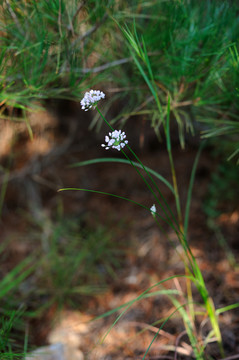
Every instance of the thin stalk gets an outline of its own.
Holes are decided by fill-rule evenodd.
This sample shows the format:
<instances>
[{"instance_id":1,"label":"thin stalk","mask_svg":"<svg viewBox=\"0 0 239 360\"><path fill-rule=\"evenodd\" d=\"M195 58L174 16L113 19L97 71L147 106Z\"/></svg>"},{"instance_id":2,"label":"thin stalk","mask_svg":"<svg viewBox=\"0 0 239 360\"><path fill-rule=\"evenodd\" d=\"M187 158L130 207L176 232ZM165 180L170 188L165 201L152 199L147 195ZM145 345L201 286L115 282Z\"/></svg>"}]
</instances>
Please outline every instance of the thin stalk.
<instances>
[{"instance_id":1,"label":"thin stalk","mask_svg":"<svg viewBox=\"0 0 239 360\"><path fill-rule=\"evenodd\" d=\"M176 207L178 216L179 224L182 233L183 231L183 226L182 213L181 208L179 195L177 182L176 175L173 158L172 155L171 151L167 154L169 154L169 158L171 170L173 183L175 200L176 204Z\"/></svg>"},{"instance_id":2,"label":"thin stalk","mask_svg":"<svg viewBox=\"0 0 239 360\"><path fill-rule=\"evenodd\" d=\"M180 203L180 199L178 189L176 174L174 163L173 159L171 146L170 129L170 97L168 96L167 116L166 119L166 127L164 124L164 129L166 138L167 150L168 153L171 170L173 184L174 190L174 194L176 205L177 212L178 216L179 226L183 234L183 223L181 207Z\"/></svg>"},{"instance_id":3,"label":"thin stalk","mask_svg":"<svg viewBox=\"0 0 239 360\"><path fill-rule=\"evenodd\" d=\"M114 129L106 119L97 106L95 107L98 112L102 118L112 131L114 131Z\"/></svg>"}]
</instances>

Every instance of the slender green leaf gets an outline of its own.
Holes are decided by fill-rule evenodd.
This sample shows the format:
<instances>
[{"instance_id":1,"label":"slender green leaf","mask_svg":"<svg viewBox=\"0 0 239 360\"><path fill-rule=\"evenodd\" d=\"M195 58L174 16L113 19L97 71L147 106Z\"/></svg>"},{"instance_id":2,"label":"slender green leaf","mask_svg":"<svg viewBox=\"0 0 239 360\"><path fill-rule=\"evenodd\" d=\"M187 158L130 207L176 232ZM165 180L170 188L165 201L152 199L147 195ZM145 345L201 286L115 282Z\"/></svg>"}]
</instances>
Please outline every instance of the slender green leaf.
<instances>
[{"instance_id":1,"label":"slender green leaf","mask_svg":"<svg viewBox=\"0 0 239 360\"><path fill-rule=\"evenodd\" d=\"M97 159L89 160L73 164L71 167L79 167L93 164L102 163L113 162L118 163L122 163L126 164L131 165L129 161L125 159L115 158L101 158ZM171 184L162 176L157 172L153 170L146 166L145 165L145 169L150 173L161 181L174 193L174 190ZM137 167L143 169L142 165L133 161L131 162Z\"/></svg>"}]
</instances>

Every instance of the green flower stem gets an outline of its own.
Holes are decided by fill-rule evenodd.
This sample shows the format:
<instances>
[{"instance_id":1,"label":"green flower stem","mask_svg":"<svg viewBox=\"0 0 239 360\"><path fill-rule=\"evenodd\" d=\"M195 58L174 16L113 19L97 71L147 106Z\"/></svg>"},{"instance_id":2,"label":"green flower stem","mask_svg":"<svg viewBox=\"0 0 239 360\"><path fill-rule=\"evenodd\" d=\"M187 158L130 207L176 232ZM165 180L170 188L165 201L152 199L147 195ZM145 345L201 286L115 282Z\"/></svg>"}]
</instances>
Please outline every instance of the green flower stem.
<instances>
[{"instance_id":1,"label":"green flower stem","mask_svg":"<svg viewBox=\"0 0 239 360\"><path fill-rule=\"evenodd\" d=\"M175 199L177 212L178 216L179 226L183 234L183 231L184 233L183 226L182 212L181 210L180 199L178 189L176 174L173 158L172 153L171 143L170 132L170 96L168 96L167 112L166 123L165 125L164 123L164 130L166 138L167 150L168 153L171 170L174 192Z\"/></svg>"},{"instance_id":2,"label":"green flower stem","mask_svg":"<svg viewBox=\"0 0 239 360\"><path fill-rule=\"evenodd\" d=\"M170 164L172 176L174 190L174 194L176 203L176 207L178 216L179 225L182 233L183 233L183 223L181 207L180 203L180 199L178 189L176 174L173 159L171 150L168 152Z\"/></svg>"},{"instance_id":3,"label":"green flower stem","mask_svg":"<svg viewBox=\"0 0 239 360\"><path fill-rule=\"evenodd\" d=\"M114 129L106 119L103 114L102 114L97 106L95 107L98 112L102 118L112 131L114 131Z\"/></svg>"}]
</instances>

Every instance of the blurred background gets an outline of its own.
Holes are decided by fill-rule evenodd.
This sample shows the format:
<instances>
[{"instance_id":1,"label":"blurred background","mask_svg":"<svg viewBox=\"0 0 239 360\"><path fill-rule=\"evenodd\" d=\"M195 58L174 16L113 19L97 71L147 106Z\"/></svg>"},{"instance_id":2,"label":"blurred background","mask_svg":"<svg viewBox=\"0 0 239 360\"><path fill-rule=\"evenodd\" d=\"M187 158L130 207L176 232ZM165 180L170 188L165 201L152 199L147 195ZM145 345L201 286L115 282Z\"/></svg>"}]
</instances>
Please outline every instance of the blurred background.
<instances>
[{"instance_id":1,"label":"blurred background","mask_svg":"<svg viewBox=\"0 0 239 360\"><path fill-rule=\"evenodd\" d=\"M82 0L2 0L0 6L0 270L0 285L1 353L9 352L13 359L21 358L21 353L50 343L65 342L55 330L56 319L61 318L64 330L75 329L82 341L75 345L79 358L92 351L88 358L115 359L134 358L143 354L151 340L152 334L145 333L140 347L137 338L129 344L125 341L167 314L171 306L166 298L148 299L134 307L124 319L131 323L110 335L107 343L95 352L91 349L114 320L105 318L87 325L88 321L128 301L156 282L183 271L173 248L156 225L150 213L122 200L82 191L57 192L63 187L75 187L103 191L130 198L150 208L153 199L133 168L123 164L101 163L79 167L73 164L102 157L121 157L120 153L105 150L100 146L109 130L96 111L82 112L80 102L85 92L94 89L104 91L106 98L99 103L99 108L113 127L125 131L130 145L144 164L157 171L171 182L170 169L162 127L163 119L159 114L150 91L133 59L130 47L120 27L127 28L144 39L162 108L167 109L168 94L171 99L170 117L173 152L182 202L185 202L192 167L200 144L206 141L197 169L190 215L189 242L198 260L211 294L217 306L225 306L238 301L239 291L238 249L239 219L238 197L239 111L238 92L239 68L238 44L239 32L239 6L236 1L206 0L202 2L191 0L154 1ZM228 353L235 352L238 336L239 313L235 310L222 319L223 328L227 329L226 342ZM175 339L183 328L178 319L168 321L167 332ZM174 199L167 187L160 183L161 191L175 213ZM170 228L166 228L167 234L175 245L177 241Z\"/></svg>"}]
</instances>

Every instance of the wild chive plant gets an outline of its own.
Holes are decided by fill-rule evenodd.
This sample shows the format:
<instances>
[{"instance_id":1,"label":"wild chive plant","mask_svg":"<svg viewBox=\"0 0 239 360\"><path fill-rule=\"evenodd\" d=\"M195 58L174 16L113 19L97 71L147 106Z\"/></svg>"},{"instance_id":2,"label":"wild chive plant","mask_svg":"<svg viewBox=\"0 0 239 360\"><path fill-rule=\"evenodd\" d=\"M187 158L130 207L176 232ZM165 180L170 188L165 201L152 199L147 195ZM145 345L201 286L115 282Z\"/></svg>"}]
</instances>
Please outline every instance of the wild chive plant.
<instances>
[{"instance_id":1,"label":"wild chive plant","mask_svg":"<svg viewBox=\"0 0 239 360\"><path fill-rule=\"evenodd\" d=\"M170 121L170 97L168 97L167 115L164 127L167 145L167 148L172 175L172 185L169 183L158 174L158 178L163 181L171 190L175 199L177 211L177 216L174 215L155 180L151 174L156 175L153 171L144 165L133 150L126 139L126 134L120 130L115 130L106 119L98 108L98 101L104 98L104 94L97 100L93 97L91 101L87 92L81 102L83 110L87 111L89 108L94 107L98 112L111 131L105 138L106 144L101 145L108 150L111 148L120 151L126 159L108 159L109 161L124 162L132 165L139 175L154 198L155 203L150 207L136 202L130 199L113 194L94 190L75 188L66 188L58 191L69 190L76 190L87 191L100 194L107 195L126 200L140 206L150 212L161 229L163 229L162 222L166 223L173 229L184 252L180 256L185 268L185 274L180 275L176 275L161 281L145 291L136 299L115 310L116 311L125 307L112 326L114 326L129 307L135 302L145 297L152 288L159 287L165 282L178 277L186 278L187 300L183 305L171 292L166 293L175 307L175 311L161 324L159 331L176 311L181 315L194 355L197 360L205 359L205 349L209 342L213 341L217 341L222 357L223 353L222 339L219 324L218 315L223 312L239 305L237 304L216 310L212 299L208 292L202 273L192 252L187 239L187 234L189 218L189 213L192 190L196 169L201 149L199 151L196 157L192 171L189 186L185 214L182 213L172 152L171 145L169 119ZM202 311L199 313L210 320L211 330L207 336L203 339L199 334L196 323L197 319L195 305L192 293L192 285L195 286L202 299ZM74 165L80 166L89 164L93 161L88 161ZM98 159L93 162L103 162L108 160L106 159ZM150 348L152 343L151 342L143 358L144 359ZM92 91L89 93L98 93L98 91ZM145 172L141 173L138 168ZM157 337L158 332L153 340ZM85 105L87 102L87 109Z\"/></svg>"},{"instance_id":2,"label":"wild chive plant","mask_svg":"<svg viewBox=\"0 0 239 360\"><path fill-rule=\"evenodd\" d=\"M169 124L166 120L167 108L173 113L178 123L181 144L184 144L183 133L184 122L191 129L190 117L185 109L189 107L194 116L208 125L212 125L210 132L206 131L205 136L218 135L226 132L233 133L238 128L237 105L235 88L238 82L238 55L234 53L232 66L237 70L231 72L229 50L238 48L233 44L238 38L238 5L223 1L196 2L180 1L159 1L141 2L111 1L109 6L109 1L68 2L64 0L60 2L34 1L28 2L21 0L16 3L8 1L3 4L0 24L2 40L0 62L2 85L0 99L2 117L6 115L4 111L9 106L26 110L32 101L53 98L77 99L82 89L82 84L87 78L92 84L97 82L94 76L89 79L89 74L101 73L101 82L108 78L102 70L117 69L112 77L116 83L116 76L119 72L118 64L135 64L141 76L133 76L129 88L128 73L133 73L132 68L127 67L123 76L117 76L118 84L129 92L133 89L143 88L142 92L134 91L138 101L145 100L140 112L147 111L143 108L155 100L156 107L148 110L155 132L163 124L165 133L169 135ZM161 216L159 212L161 207L158 201L154 200L155 204L150 210L157 221L161 217L177 231L181 241L187 240L188 217L182 214L169 138L167 142L173 177L173 185L152 170L144 166L145 171L164 182L173 192L177 206L177 219L175 220L165 201L161 199L162 204L171 215L172 219L167 215ZM125 45L116 31L101 31L108 14L115 16L118 22L126 21L134 15L145 34L145 41L139 42L136 33L132 36L127 29L123 32L131 47L131 57L124 53ZM117 131L110 127L110 134L106 136L105 149L117 147L122 152L122 144L126 150L126 138L122 139ZM110 34L115 41L110 44L106 54L112 57L112 62L103 63L105 46L101 46L101 39L109 41ZM131 153L136 160L120 159L118 161L132 164L137 169L142 169L142 165L135 155ZM93 70L86 67L95 52L100 57ZM142 78L154 96L145 96L146 87L142 85ZM5 191L3 186L0 198L0 210L3 202ZM142 44L150 48L148 54L141 49ZM238 145L231 153L238 156ZM115 55L120 53L122 58L115 61ZM79 15L82 7L85 11L81 19ZM190 195L194 174L192 175L189 192ZM135 98L131 97L130 102L135 104ZM190 200L187 204L187 215L189 211ZM225 109L228 109L226 116L222 115ZM215 119L219 114L220 118L215 124ZM170 103L165 95L170 94ZM7 173L3 183L7 184ZM122 52L117 50L120 43ZM142 64L146 65L146 71Z\"/></svg>"}]
</instances>

